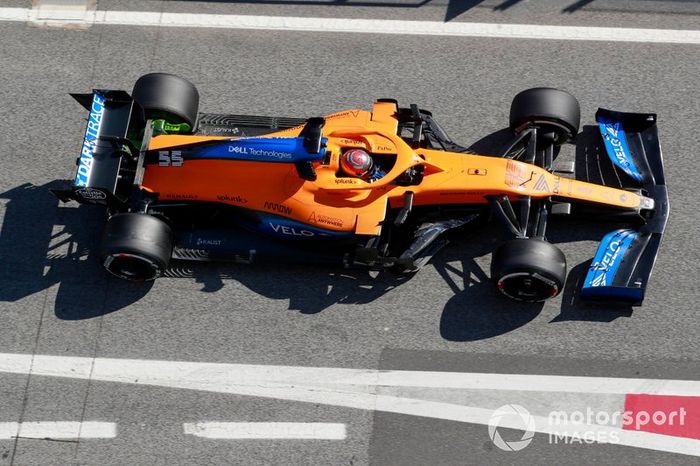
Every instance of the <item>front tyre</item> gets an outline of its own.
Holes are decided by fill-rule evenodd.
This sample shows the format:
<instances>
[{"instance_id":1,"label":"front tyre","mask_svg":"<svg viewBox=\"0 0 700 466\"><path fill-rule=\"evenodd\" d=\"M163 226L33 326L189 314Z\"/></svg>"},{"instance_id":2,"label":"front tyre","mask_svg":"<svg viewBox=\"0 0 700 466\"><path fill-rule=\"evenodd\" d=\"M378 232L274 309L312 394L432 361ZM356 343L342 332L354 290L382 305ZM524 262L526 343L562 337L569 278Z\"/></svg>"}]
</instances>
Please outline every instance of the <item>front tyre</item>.
<instances>
[{"instance_id":1,"label":"front tyre","mask_svg":"<svg viewBox=\"0 0 700 466\"><path fill-rule=\"evenodd\" d=\"M113 216L108 220L103 233L100 251L100 258L106 270L116 276L126 280L138 282L153 280L162 275L168 266L172 251L172 232L169 226L161 220L146 214L130 213L121 213Z\"/></svg>"},{"instance_id":2,"label":"front tyre","mask_svg":"<svg viewBox=\"0 0 700 466\"><path fill-rule=\"evenodd\" d=\"M566 259L561 250L552 244L540 239L517 239L506 242L493 253L491 268L491 276L500 292L512 299L529 302L540 302L555 297L562 291L566 278Z\"/></svg>"},{"instance_id":3,"label":"front tyre","mask_svg":"<svg viewBox=\"0 0 700 466\"><path fill-rule=\"evenodd\" d=\"M510 110L510 128L517 134L530 126L537 126L550 133L553 137L552 142L556 145L561 145L571 140L578 133L580 122L580 104L574 96L562 90L551 88L532 88L518 93L513 99Z\"/></svg>"}]
</instances>

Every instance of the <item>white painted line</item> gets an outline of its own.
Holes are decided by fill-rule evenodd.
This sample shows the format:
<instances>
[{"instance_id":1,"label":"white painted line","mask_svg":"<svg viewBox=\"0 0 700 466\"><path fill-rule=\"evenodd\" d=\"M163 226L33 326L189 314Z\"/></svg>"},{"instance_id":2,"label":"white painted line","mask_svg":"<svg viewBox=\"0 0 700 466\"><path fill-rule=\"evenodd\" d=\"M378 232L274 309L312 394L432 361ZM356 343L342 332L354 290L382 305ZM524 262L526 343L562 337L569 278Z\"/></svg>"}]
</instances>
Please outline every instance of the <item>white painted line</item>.
<instances>
[{"instance_id":1,"label":"white painted line","mask_svg":"<svg viewBox=\"0 0 700 466\"><path fill-rule=\"evenodd\" d=\"M187 385L182 387L206 390L210 388L256 386L260 383L272 384L276 387L336 386L353 387L411 387L550 392L620 394L636 393L684 396L700 396L700 381L624 378L515 374L380 370L286 366L210 363L99 358L94 360L94 368L92 358L36 355L32 361L32 355L7 353L0 353L0 372L5 372L26 374L32 368L32 374L87 379L92 374L92 379L131 383L131 379L138 379L140 383Z\"/></svg>"},{"instance_id":2,"label":"white painted line","mask_svg":"<svg viewBox=\"0 0 700 466\"><path fill-rule=\"evenodd\" d=\"M8 422L0 423L0 439L12 439L18 437L24 438L47 439L81 439L114 438L117 434L116 424L108 422L48 422Z\"/></svg>"},{"instance_id":3,"label":"white painted line","mask_svg":"<svg viewBox=\"0 0 700 466\"><path fill-rule=\"evenodd\" d=\"M51 21L74 22L81 22L85 21L87 10L88 12L88 0L36 0L32 9L35 11L35 20L40 21L48 20Z\"/></svg>"},{"instance_id":4,"label":"white painted line","mask_svg":"<svg viewBox=\"0 0 700 466\"><path fill-rule=\"evenodd\" d=\"M286 439L309 440L344 440L346 436L346 425L341 423L306 423L284 422L200 422L196 423L186 423L182 425L185 434L212 439Z\"/></svg>"},{"instance_id":5,"label":"white painted line","mask_svg":"<svg viewBox=\"0 0 700 466\"><path fill-rule=\"evenodd\" d=\"M639 393L673 395L700 396L700 381L507 374L401 371L254 365L121 359L112 359L0 353L0 372L83 379L205 391L312 403L487 425L494 409L434 400L439 394L452 392L456 389L498 391L502 393L526 392L529 400L540 399L543 404L553 401L555 392L572 393L588 393L593 395ZM621 431L619 443L623 445L700 456L700 441L643 432ZM544 433L552 432L569 437L576 437L566 426L550 426L543 416L537 423L536 431ZM425 396L430 399L420 399L420 395L400 396L409 387L427 389ZM621 430L615 426L598 426L595 428ZM507 395L512 404L514 395L522 397L523 393ZM585 426L578 424L581 430L586 430Z\"/></svg>"},{"instance_id":6,"label":"white painted line","mask_svg":"<svg viewBox=\"0 0 700 466\"><path fill-rule=\"evenodd\" d=\"M24 8L8 8L0 8L0 21L21 21L19 22L29 21L33 18L34 14L33 10Z\"/></svg>"},{"instance_id":7,"label":"white painted line","mask_svg":"<svg viewBox=\"0 0 700 466\"><path fill-rule=\"evenodd\" d=\"M85 20L78 21L82 24L127 25L157 27L215 28L296 31L390 34L530 39L569 40L690 44L700 44L700 30L655 29L517 24L417 21L370 19L269 16L150 12L114 11L86 11ZM0 21L19 21L36 20L36 14L30 10L15 8L0 8Z\"/></svg>"}]
</instances>

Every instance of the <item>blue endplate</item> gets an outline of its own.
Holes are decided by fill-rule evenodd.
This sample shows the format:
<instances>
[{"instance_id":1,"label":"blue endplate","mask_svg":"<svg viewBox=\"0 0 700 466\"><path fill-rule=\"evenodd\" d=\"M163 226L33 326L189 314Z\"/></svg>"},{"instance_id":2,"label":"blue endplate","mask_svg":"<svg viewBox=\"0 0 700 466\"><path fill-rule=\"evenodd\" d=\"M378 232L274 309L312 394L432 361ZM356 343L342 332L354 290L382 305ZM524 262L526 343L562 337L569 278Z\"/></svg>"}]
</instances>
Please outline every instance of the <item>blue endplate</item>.
<instances>
[{"instance_id":1,"label":"blue endplate","mask_svg":"<svg viewBox=\"0 0 700 466\"><path fill-rule=\"evenodd\" d=\"M320 153L309 153L304 146L304 137L276 138L248 138L227 140L205 145L192 147L191 152L187 157L192 159L203 158L215 158L235 160L246 160L250 161L291 163L321 160L325 155L327 138L323 138Z\"/></svg>"},{"instance_id":2,"label":"blue endplate","mask_svg":"<svg viewBox=\"0 0 700 466\"><path fill-rule=\"evenodd\" d=\"M642 183L644 178L638 166L636 165L629 147L628 140L621 120L617 120L606 114L598 113L597 118L599 127L605 146L608 156L615 165L636 181Z\"/></svg>"},{"instance_id":3,"label":"blue endplate","mask_svg":"<svg viewBox=\"0 0 700 466\"><path fill-rule=\"evenodd\" d=\"M583 299L637 303L642 301L644 293L643 283L633 283L630 287L631 271L645 248L632 246L634 242L640 236L638 232L630 229L621 229L609 233L602 239L585 279L581 293Z\"/></svg>"}]
</instances>

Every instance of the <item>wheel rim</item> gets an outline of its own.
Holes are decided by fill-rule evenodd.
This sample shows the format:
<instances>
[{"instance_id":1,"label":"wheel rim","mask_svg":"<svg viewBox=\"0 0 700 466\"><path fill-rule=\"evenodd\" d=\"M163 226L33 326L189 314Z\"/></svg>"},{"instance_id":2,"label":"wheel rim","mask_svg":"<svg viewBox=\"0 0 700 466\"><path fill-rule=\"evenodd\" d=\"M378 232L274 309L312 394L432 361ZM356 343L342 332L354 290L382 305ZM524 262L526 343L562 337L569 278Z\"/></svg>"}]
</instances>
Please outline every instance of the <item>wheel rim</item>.
<instances>
[{"instance_id":1,"label":"wheel rim","mask_svg":"<svg viewBox=\"0 0 700 466\"><path fill-rule=\"evenodd\" d=\"M130 254L122 253L109 255L105 260L104 266L109 272L118 277L124 279L138 282L152 280L156 278L160 275L160 267L146 257Z\"/></svg>"},{"instance_id":2,"label":"wheel rim","mask_svg":"<svg viewBox=\"0 0 700 466\"><path fill-rule=\"evenodd\" d=\"M543 301L556 296L559 292L559 287L556 282L538 273L522 272L505 275L497 281L498 290L510 298L522 301L535 302Z\"/></svg>"}]
</instances>

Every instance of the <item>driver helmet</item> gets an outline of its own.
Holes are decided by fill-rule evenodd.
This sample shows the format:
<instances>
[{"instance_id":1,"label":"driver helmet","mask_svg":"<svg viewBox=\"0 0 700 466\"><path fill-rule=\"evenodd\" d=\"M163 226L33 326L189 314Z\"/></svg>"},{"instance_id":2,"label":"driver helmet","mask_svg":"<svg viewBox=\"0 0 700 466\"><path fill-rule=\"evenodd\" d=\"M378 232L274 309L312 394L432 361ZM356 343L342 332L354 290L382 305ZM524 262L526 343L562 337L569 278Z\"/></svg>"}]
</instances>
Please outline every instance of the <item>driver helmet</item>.
<instances>
[{"instance_id":1,"label":"driver helmet","mask_svg":"<svg viewBox=\"0 0 700 466\"><path fill-rule=\"evenodd\" d=\"M373 160L369 153L361 149L352 149L342 154L340 162L341 168L345 174L361 178L366 178L370 176L374 165Z\"/></svg>"}]
</instances>

